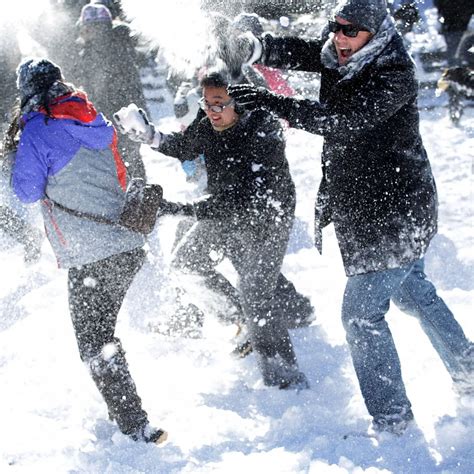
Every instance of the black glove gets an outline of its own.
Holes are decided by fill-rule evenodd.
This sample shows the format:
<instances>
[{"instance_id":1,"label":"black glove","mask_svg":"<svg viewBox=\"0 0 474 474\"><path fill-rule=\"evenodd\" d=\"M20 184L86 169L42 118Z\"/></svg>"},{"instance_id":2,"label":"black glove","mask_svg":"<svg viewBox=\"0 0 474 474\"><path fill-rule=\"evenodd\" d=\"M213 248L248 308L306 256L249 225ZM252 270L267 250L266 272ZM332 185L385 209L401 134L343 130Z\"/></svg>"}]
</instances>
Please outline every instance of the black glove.
<instances>
[{"instance_id":1,"label":"black glove","mask_svg":"<svg viewBox=\"0 0 474 474\"><path fill-rule=\"evenodd\" d=\"M269 110L273 110L279 101L279 96L262 87L257 87L245 84L239 84L237 85L232 85L228 87L228 94L235 100L237 105L249 110L253 110L259 108L265 108Z\"/></svg>"},{"instance_id":2,"label":"black glove","mask_svg":"<svg viewBox=\"0 0 474 474\"><path fill-rule=\"evenodd\" d=\"M178 215L191 216L195 216L194 208L192 204L186 203L185 204L177 202L173 202L162 199L158 212L158 216L167 215Z\"/></svg>"}]
</instances>

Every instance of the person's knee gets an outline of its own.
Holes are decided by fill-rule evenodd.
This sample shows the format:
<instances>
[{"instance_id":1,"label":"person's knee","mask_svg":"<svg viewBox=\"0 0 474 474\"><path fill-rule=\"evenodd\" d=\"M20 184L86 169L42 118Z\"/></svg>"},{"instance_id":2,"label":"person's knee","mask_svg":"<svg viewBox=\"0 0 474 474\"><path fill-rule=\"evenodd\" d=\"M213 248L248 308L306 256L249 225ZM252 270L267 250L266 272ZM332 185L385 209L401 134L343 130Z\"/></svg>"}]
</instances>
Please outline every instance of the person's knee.
<instances>
[{"instance_id":1,"label":"person's knee","mask_svg":"<svg viewBox=\"0 0 474 474\"><path fill-rule=\"evenodd\" d=\"M400 291L395 294L393 300L399 309L409 314L417 316L421 309L428 307L436 301L438 297L434 286L425 276L423 272L418 274L414 275L402 285Z\"/></svg>"},{"instance_id":2,"label":"person's knee","mask_svg":"<svg viewBox=\"0 0 474 474\"><path fill-rule=\"evenodd\" d=\"M105 344L99 345L90 345L83 348L80 352L81 359L86 365L92 373L92 374L97 375L101 373L108 368L111 367L124 357L124 352L120 340L115 337L113 340Z\"/></svg>"}]
</instances>

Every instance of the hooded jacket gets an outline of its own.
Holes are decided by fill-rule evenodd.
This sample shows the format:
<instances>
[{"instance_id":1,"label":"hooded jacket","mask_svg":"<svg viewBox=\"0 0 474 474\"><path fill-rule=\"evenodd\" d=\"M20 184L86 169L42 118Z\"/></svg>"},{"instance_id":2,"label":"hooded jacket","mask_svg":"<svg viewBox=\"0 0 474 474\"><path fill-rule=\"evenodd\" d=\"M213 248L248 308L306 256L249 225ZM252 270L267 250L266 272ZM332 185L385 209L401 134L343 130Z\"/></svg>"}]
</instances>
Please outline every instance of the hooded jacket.
<instances>
[{"instance_id":1,"label":"hooded jacket","mask_svg":"<svg viewBox=\"0 0 474 474\"><path fill-rule=\"evenodd\" d=\"M321 229L332 221L334 225L347 276L400 267L422 257L437 229L437 201L435 184L419 131L419 116L417 106L418 85L415 76L415 68L389 15L375 36L342 67L338 66L332 39L309 41L298 38L275 38L266 35L263 40L263 61L271 66L317 72L321 74L320 102L280 97L272 109L289 121L290 126L324 136L321 180L316 206L315 234L317 248L322 251Z\"/></svg>"},{"instance_id":2,"label":"hooded jacket","mask_svg":"<svg viewBox=\"0 0 474 474\"><path fill-rule=\"evenodd\" d=\"M126 169L116 147L116 133L112 125L96 112L93 106L82 93L73 93L57 98L51 106L51 117L47 117L45 111L32 111L22 117L22 131L12 174L12 184L15 193L22 202L29 203L41 200L46 233L56 255L60 267L67 268L97 261L142 246L144 242L144 237L119 226L100 223L82 217L78 217L58 208L55 203L76 211L101 216L113 221L118 221L124 202L127 180Z\"/></svg>"}]
</instances>

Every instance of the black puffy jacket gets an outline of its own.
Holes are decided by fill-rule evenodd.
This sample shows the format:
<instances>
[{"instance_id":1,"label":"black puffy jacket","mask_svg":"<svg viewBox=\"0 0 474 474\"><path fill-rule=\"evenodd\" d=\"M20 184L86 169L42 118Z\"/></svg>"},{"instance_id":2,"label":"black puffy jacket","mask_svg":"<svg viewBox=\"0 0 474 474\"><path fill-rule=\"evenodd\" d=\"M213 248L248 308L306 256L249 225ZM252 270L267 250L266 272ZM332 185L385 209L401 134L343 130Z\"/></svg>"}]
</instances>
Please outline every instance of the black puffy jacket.
<instances>
[{"instance_id":1,"label":"black puffy jacket","mask_svg":"<svg viewBox=\"0 0 474 474\"><path fill-rule=\"evenodd\" d=\"M288 120L291 126L325 136L322 163L323 176L317 198L315 231L317 247L321 250L321 228L333 221L347 276L398 267L420 258L424 253L437 229L437 203L435 183L419 131L419 117L417 107L417 84L414 64L407 53L400 36L396 32L387 45L351 77L343 77L337 69L324 66L321 59L323 41L307 41L297 38L282 38L264 37L264 60L266 64L321 73L320 102L281 97L273 110Z\"/></svg>"},{"instance_id":2,"label":"black puffy jacket","mask_svg":"<svg viewBox=\"0 0 474 474\"><path fill-rule=\"evenodd\" d=\"M285 152L285 142L279 121L267 111L259 110L241 115L236 125L223 131L214 131L210 122L200 111L197 118L184 132L166 135L158 150L164 154L178 158L182 161L193 160L200 155L204 155L207 174L209 195L194 204L198 219L208 218L225 220L239 228L250 227L263 236L279 225L291 223L294 215L295 201L295 187L290 174Z\"/></svg>"}]
</instances>

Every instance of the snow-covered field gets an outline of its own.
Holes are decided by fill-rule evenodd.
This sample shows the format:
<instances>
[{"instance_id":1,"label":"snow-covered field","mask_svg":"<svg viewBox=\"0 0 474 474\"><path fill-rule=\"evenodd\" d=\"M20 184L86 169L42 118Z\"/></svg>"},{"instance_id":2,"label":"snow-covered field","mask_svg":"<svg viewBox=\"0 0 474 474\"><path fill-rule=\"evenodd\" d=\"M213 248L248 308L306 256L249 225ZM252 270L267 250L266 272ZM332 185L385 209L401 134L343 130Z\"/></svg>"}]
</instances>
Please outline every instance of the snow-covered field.
<instances>
[{"instance_id":1,"label":"snow-covered field","mask_svg":"<svg viewBox=\"0 0 474 474\"><path fill-rule=\"evenodd\" d=\"M169 431L169 441L162 447L134 443L121 434L107 418L107 410L78 356L67 306L66 271L57 270L48 242L44 242L42 259L30 268L23 264L21 247L2 238L0 284L0 472L11 473L55 472L62 473L230 473L239 472L307 473L413 472L474 473L474 402L457 403L447 372L415 321L393 307L388 316L399 350L408 393L413 403L418 429L401 438L376 441L362 435L370 422L359 392L345 342L339 312L345 279L332 228L325 235L325 254L320 257L311 245L312 207L320 177L319 160L322 139L303 132L290 130L287 135L288 156L298 193L297 222L283 270L301 292L311 297L318 319L311 327L292 331L301 367L310 379L311 389L297 393L263 387L252 355L242 361L231 358L233 328L207 318L202 339L169 338L150 331L147 325L161 319L170 303L167 265L177 219L164 218L150 238L150 260L138 276L119 318L118 334L122 338L138 388L153 423ZM466 116L460 129L452 126L443 108L422 114L422 131L438 184L440 199L440 232L427 255L427 270L469 337L474 338L473 302L472 205L473 116ZM177 162L143 147L151 180L162 182L167 197L185 199L192 191Z\"/></svg>"},{"instance_id":2,"label":"snow-covered field","mask_svg":"<svg viewBox=\"0 0 474 474\"><path fill-rule=\"evenodd\" d=\"M1 234L0 244L0 473L97 473L120 474L155 473L323 473L447 473L466 474L474 472L474 400L458 400L454 395L450 378L417 322L393 307L387 316L399 351L407 389L418 425L401 438L374 439L364 436L370 421L360 394L344 338L340 312L345 277L332 227L325 231L324 256L320 256L312 245L313 206L321 174L319 167L322 138L291 129L287 133L287 152L298 195L297 218L282 272L294 282L299 291L310 297L318 316L312 326L291 332L301 368L308 377L312 388L298 393L263 387L253 355L238 361L231 356L235 327L222 325L211 315L207 316L201 339L162 336L149 328L164 320L173 307L173 292L168 267L177 218L163 218L150 238L148 261L136 278L120 314L117 333L122 340L138 390L152 423L169 431L169 441L161 447L134 442L122 435L108 419L106 407L78 356L67 304L66 271L58 270L49 245L45 240L41 260L32 266L25 266L21 247ZM426 270L468 336L474 340L473 203L474 116L470 108L456 129L448 119L446 108L439 107L422 113L421 130L438 185L440 218L438 236L433 241L426 258ZM193 185L188 183L177 161L142 147L150 180L162 184L167 198L184 201L193 195ZM128 0L123 3L140 14L150 29L167 26L170 31L160 29L160 39L172 41L183 28L194 34L192 24L166 21L167 14L179 14L180 9L163 10L161 17L146 14L150 2ZM154 106L153 115L166 130L177 126L169 116L171 110L169 103Z\"/></svg>"}]
</instances>

